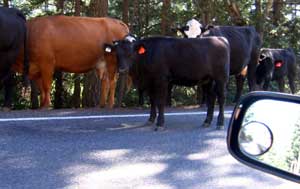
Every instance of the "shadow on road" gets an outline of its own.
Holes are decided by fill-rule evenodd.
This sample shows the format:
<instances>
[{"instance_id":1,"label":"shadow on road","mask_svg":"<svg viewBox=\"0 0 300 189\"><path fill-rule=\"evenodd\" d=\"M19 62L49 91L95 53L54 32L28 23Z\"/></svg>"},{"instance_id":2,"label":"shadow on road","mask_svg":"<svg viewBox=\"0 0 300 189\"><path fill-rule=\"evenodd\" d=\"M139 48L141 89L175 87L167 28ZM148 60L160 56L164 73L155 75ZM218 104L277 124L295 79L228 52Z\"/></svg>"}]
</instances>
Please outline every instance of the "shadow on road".
<instances>
[{"instance_id":1,"label":"shadow on road","mask_svg":"<svg viewBox=\"0 0 300 189\"><path fill-rule=\"evenodd\" d=\"M225 141L225 131L218 131L213 128L204 129L199 127L205 118L197 116L183 116L185 117L167 118L166 123L168 130L163 132L153 132L151 127L140 126L146 118L139 118L103 120L81 120L35 122L29 123L8 123L0 126L0 188L44 188L99 188L103 189L116 188L158 188L163 189L210 188L219 189L228 188L232 189L257 188L275 188L283 183L281 180L270 177L237 163L227 152Z\"/></svg>"}]
</instances>

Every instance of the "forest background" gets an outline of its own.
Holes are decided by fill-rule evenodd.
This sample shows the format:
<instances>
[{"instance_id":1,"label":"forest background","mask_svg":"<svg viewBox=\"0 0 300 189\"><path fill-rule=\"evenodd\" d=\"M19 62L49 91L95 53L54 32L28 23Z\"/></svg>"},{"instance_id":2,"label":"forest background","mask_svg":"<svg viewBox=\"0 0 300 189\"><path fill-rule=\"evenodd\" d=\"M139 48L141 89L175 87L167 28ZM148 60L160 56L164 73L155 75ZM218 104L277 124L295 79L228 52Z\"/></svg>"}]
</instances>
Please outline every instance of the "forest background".
<instances>
[{"instance_id":1,"label":"forest background","mask_svg":"<svg viewBox=\"0 0 300 189\"><path fill-rule=\"evenodd\" d=\"M263 47L274 48L293 48L297 56L297 66L299 71L300 33L300 0L160 0L61 0L2 0L1 6L14 7L22 10L28 19L39 16L56 15L81 16L100 17L107 16L123 20L129 27L131 32L137 36L144 37L162 35L183 37L172 31L172 29L179 25L183 25L192 18L199 20L202 24L225 25L253 25L262 37L263 41ZM98 106L100 95L100 82L96 76L95 72L93 71L83 74L76 74L57 72L55 73L51 96L52 103L54 108L82 108ZM31 87L31 94L22 95L21 77L16 76L16 81L17 85L14 95L14 109L33 108L38 108L38 91L33 83ZM173 96L172 103L176 106L197 104L196 88L182 87L175 87L173 90ZM123 107L138 106L138 101L137 90L133 88L125 95L121 104ZM229 84L227 95L227 105L232 102L235 92L235 79L231 78ZM300 90L300 73L298 70L296 81L297 92ZM272 83L271 90L278 91L276 83ZM248 90L247 81L246 80L243 92L247 94ZM3 92L0 90L0 103L3 104ZM286 92L289 92L289 88L286 83Z\"/></svg>"}]
</instances>

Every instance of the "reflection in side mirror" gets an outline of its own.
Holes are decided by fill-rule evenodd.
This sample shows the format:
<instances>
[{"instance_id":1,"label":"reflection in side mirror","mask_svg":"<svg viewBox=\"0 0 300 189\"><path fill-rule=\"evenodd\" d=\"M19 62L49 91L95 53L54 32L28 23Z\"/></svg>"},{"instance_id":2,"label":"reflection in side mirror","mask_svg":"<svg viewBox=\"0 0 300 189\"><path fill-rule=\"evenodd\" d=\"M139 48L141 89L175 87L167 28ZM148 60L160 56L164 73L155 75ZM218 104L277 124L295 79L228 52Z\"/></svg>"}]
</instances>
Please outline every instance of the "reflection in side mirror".
<instances>
[{"instance_id":1,"label":"reflection in side mirror","mask_svg":"<svg viewBox=\"0 0 300 189\"><path fill-rule=\"evenodd\" d=\"M239 133L239 139L238 137L240 147L242 151L249 155L253 156L257 156L262 155L268 151L271 148L273 140L273 136L271 131L265 124L258 122L254 121L254 122L247 123L246 125L242 126L242 127Z\"/></svg>"},{"instance_id":2,"label":"reflection in side mirror","mask_svg":"<svg viewBox=\"0 0 300 189\"><path fill-rule=\"evenodd\" d=\"M232 115L228 131L227 141L229 152L238 160L250 166L281 177L300 183L300 97L286 94L267 92L253 92L244 97L238 105L237 103L235 110Z\"/></svg>"}]
</instances>

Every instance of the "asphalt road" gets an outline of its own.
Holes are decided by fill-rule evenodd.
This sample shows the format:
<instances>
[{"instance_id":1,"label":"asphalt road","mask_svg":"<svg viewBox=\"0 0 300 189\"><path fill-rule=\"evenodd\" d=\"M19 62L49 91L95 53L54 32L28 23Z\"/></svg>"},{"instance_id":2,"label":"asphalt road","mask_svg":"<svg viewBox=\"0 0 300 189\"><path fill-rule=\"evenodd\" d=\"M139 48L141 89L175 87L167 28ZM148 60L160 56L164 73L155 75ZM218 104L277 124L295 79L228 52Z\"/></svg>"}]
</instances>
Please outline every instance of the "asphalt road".
<instances>
[{"instance_id":1,"label":"asphalt road","mask_svg":"<svg viewBox=\"0 0 300 189\"><path fill-rule=\"evenodd\" d=\"M68 110L56 111L13 111L0 113L0 188L17 189L46 189L50 188L99 189L206 189L238 189L269 188L275 189L298 188L300 185L260 172L239 163L229 155L226 145L226 129L221 131L216 130L214 125L210 128L199 128L205 117L205 112L201 109L169 109L166 118L167 131L154 132L151 127L140 126L147 120L148 110L101 110L97 109L81 110ZM226 110L226 127L229 120L231 109Z\"/></svg>"}]
</instances>

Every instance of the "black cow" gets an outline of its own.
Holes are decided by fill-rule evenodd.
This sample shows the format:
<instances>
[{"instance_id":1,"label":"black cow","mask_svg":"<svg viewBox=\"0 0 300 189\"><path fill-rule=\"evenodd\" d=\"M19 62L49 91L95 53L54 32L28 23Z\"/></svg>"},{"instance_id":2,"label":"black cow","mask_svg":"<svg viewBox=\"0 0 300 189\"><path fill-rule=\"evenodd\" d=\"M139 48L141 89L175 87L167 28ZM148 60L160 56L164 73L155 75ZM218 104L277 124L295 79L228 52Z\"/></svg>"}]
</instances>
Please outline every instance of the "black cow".
<instances>
[{"instance_id":1,"label":"black cow","mask_svg":"<svg viewBox=\"0 0 300 189\"><path fill-rule=\"evenodd\" d=\"M26 43L26 19L22 12L14 8L10 8L0 7L0 81L3 83L5 91L5 99L4 106L10 108L12 99L12 92L14 81L14 74L12 70L12 66L16 61L18 55L21 49L24 49L25 58L24 59L24 68L23 66L24 71L23 76L25 84L29 83L28 82L27 77L28 73L29 65L27 54Z\"/></svg>"},{"instance_id":2,"label":"black cow","mask_svg":"<svg viewBox=\"0 0 300 189\"><path fill-rule=\"evenodd\" d=\"M261 86L262 84L264 90L268 90L268 89L270 82L275 80L278 84L280 92L284 92L284 77L287 76L288 78L290 88L292 93L294 94L295 92L295 82L294 82L296 75L296 58L295 54L291 48L287 49L276 49L265 48L261 49L261 54L259 63L256 70L256 78L257 84Z\"/></svg>"},{"instance_id":3,"label":"black cow","mask_svg":"<svg viewBox=\"0 0 300 189\"><path fill-rule=\"evenodd\" d=\"M229 41L230 47L230 75L235 75L237 88L235 97L233 101L237 101L240 97L242 93L243 85L247 72L248 83L250 91L255 90L255 74L256 66L258 62L261 45L261 39L259 35L256 31L254 27L250 26L214 26L210 25L205 27L203 27L197 20L193 19L188 21L186 26L177 29L187 38L196 37L219 36L225 37Z\"/></svg>"},{"instance_id":4,"label":"black cow","mask_svg":"<svg viewBox=\"0 0 300 189\"><path fill-rule=\"evenodd\" d=\"M219 108L219 112L217 124L218 128L223 128L224 122L224 114L225 92L229 74L229 66L230 54L229 45L226 39L222 37L210 37L199 39L183 39L167 37L151 37L132 42L125 40L115 42L113 47L116 51L119 69L120 72L125 71L134 64L139 66L139 70L143 76L143 86L149 94L151 107L150 114L149 123L154 123L156 116L156 108L158 108L158 117L156 130L164 125L164 107L166 102L167 90L169 83L192 86L204 81L209 83L208 99L207 104L208 109L206 119L203 125L205 127L210 126L213 116L214 106L216 97L218 98Z\"/></svg>"}]
</instances>

